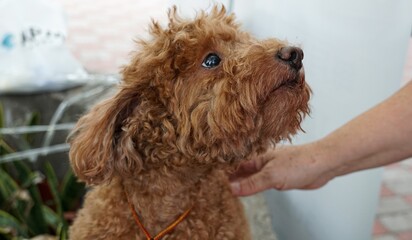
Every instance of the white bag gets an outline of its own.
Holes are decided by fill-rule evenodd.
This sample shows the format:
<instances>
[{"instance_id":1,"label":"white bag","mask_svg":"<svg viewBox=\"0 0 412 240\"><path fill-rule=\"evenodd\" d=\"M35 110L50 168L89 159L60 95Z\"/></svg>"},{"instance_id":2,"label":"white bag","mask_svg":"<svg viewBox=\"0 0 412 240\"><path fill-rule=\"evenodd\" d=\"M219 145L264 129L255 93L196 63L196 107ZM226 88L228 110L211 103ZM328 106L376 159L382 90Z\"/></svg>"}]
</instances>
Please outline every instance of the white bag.
<instances>
[{"instance_id":1,"label":"white bag","mask_svg":"<svg viewBox=\"0 0 412 240\"><path fill-rule=\"evenodd\" d=\"M0 15L2 19L0 22L0 94L9 93L30 93L42 91L60 90L84 83L87 78L87 74L85 70L69 51L65 43L67 36L67 30L63 11L61 7L57 2L48 0L0 0Z\"/></svg>"}]
</instances>

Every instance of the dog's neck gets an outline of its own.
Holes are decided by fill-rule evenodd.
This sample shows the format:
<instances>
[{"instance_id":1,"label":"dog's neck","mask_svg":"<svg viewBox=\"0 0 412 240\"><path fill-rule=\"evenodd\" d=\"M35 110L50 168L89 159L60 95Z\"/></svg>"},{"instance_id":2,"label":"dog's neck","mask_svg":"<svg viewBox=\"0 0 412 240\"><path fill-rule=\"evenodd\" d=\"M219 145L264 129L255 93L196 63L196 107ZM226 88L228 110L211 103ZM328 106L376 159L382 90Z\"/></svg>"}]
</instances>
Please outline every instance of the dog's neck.
<instances>
[{"instance_id":1,"label":"dog's neck","mask_svg":"<svg viewBox=\"0 0 412 240\"><path fill-rule=\"evenodd\" d=\"M126 187L132 187L134 191L138 191L143 197L146 193L151 196L171 196L175 195L180 194L187 191L192 191L200 182L200 180L211 174L211 170L206 170L192 169L185 167L171 169L165 166L166 167L155 168L148 170L141 171L136 177L129 179L123 181Z\"/></svg>"},{"instance_id":2,"label":"dog's neck","mask_svg":"<svg viewBox=\"0 0 412 240\"><path fill-rule=\"evenodd\" d=\"M220 170L214 171L210 170L208 171L196 169L190 169L182 167L177 170L171 170L165 167L142 172L133 179L121 179L124 189L130 197L130 200L141 218L144 224L149 230L153 234L170 224L175 218L194 205L199 197L199 192L203 191L204 185L214 174L222 174Z\"/></svg>"}]
</instances>

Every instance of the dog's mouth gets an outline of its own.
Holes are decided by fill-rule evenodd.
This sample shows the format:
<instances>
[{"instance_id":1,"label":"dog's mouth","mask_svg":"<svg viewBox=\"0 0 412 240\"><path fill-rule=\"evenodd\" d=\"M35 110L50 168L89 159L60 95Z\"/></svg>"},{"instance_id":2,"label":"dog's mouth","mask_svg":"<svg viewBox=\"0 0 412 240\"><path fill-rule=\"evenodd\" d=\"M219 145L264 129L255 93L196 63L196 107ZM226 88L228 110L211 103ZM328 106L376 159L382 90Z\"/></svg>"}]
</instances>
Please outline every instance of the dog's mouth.
<instances>
[{"instance_id":1,"label":"dog's mouth","mask_svg":"<svg viewBox=\"0 0 412 240\"><path fill-rule=\"evenodd\" d=\"M287 78L278 85L274 87L271 93L278 91L276 90L285 89L294 89L304 84L305 79L303 71L300 71L295 74L292 74L295 76L289 76L291 77Z\"/></svg>"},{"instance_id":2,"label":"dog's mouth","mask_svg":"<svg viewBox=\"0 0 412 240\"><path fill-rule=\"evenodd\" d=\"M299 83L299 79L298 77L290 80L288 80L284 81L280 86L275 89L275 90L281 88L292 88L296 87Z\"/></svg>"}]
</instances>

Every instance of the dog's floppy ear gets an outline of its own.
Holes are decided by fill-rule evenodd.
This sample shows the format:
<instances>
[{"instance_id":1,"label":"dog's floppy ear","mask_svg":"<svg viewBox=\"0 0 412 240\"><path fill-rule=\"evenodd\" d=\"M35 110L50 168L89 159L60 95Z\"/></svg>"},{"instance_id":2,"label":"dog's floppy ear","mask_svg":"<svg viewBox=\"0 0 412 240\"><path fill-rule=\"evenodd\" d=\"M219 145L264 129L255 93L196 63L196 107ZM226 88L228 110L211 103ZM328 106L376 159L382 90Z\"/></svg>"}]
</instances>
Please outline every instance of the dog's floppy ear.
<instances>
[{"instance_id":1,"label":"dog's floppy ear","mask_svg":"<svg viewBox=\"0 0 412 240\"><path fill-rule=\"evenodd\" d=\"M134 145L131 131L123 131L123 126L127 121L128 117L132 115L133 110L138 104L136 92L123 87L115 96L97 105L88 113L79 120L75 128L68 138L69 143L71 144L70 155L70 161L73 169L78 178L90 185L95 185L110 180L114 174L126 175L138 172L142 167L142 163L141 158Z\"/></svg>"}]
</instances>

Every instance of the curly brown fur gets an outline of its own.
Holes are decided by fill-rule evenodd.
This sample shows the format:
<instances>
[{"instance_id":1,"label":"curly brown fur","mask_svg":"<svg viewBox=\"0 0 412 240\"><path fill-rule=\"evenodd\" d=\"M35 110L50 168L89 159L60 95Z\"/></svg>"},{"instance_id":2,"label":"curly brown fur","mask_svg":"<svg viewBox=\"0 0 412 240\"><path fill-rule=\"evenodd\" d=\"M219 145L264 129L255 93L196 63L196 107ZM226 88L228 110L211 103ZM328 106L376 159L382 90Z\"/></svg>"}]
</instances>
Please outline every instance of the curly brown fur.
<instances>
[{"instance_id":1,"label":"curly brown fur","mask_svg":"<svg viewBox=\"0 0 412 240\"><path fill-rule=\"evenodd\" d=\"M153 235L162 230L187 209L194 206L188 217L163 239L251 239L241 205L231 193L225 171L235 168L240 161L265 150L273 143L286 139L300 129L300 122L308 110L310 91L304 80L304 74L276 57L285 43L275 39L259 41L239 29L233 15L227 15L224 8L215 7L209 14L201 13L192 21L182 19L176 15L176 8L169 11L169 25L165 30L155 21L151 26L152 40L139 42L139 50L135 53L131 62L123 71L123 80L116 95L95 107L86 115L81 118L70 138L71 147L70 156L72 166L79 179L94 187L87 195L83 206L70 230L70 239L146 239L134 222L122 188L128 193L145 226ZM216 53L222 60L215 68L202 68L202 62L209 53Z\"/></svg>"}]
</instances>

